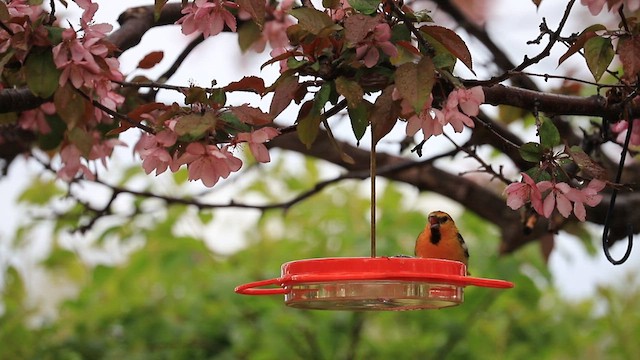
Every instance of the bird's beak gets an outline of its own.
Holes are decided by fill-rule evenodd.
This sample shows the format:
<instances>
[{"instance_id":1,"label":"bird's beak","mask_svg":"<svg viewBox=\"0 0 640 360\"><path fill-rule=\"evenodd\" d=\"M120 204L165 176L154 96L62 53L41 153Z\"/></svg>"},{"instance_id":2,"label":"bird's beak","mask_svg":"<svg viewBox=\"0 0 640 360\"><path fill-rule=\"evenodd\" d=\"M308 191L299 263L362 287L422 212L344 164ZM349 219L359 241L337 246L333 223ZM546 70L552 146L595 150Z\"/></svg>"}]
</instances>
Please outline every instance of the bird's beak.
<instances>
[{"instance_id":1,"label":"bird's beak","mask_svg":"<svg viewBox=\"0 0 640 360\"><path fill-rule=\"evenodd\" d=\"M429 217L428 222L429 220L430 228L433 229L438 229L440 226L440 224L437 217L435 216L431 216L433 217Z\"/></svg>"}]
</instances>

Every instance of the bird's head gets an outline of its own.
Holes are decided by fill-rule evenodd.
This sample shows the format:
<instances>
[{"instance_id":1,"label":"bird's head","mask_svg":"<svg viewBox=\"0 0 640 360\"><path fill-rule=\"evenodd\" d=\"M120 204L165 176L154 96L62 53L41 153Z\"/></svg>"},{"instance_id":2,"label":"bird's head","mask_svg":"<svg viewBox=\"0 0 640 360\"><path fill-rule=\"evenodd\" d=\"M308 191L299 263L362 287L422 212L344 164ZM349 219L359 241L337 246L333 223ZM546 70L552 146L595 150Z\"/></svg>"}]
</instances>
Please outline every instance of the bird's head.
<instances>
[{"instance_id":1,"label":"bird's head","mask_svg":"<svg viewBox=\"0 0 640 360\"><path fill-rule=\"evenodd\" d=\"M453 221L450 215L444 212L440 211L433 211L435 212L431 212L428 216L428 221L432 230L436 230L440 228L441 225L449 221Z\"/></svg>"}]
</instances>

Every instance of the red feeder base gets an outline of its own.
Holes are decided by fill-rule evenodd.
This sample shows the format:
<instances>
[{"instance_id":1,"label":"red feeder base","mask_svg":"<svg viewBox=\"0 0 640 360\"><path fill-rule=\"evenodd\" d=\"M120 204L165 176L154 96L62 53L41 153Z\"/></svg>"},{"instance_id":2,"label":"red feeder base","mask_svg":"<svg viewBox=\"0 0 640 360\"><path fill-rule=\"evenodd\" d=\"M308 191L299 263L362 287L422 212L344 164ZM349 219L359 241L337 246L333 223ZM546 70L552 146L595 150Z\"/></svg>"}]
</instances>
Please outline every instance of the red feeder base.
<instances>
[{"instance_id":1,"label":"red feeder base","mask_svg":"<svg viewBox=\"0 0 640 360\"><path fill-rule=\"evenodd\" d=\"M281 277L240 285L235 290L238 294L253 295L268 295L283 294L285 298L285 305L297 308L337 310L411 310L440 308L458 305L463 302L464 287L469 285L496 288L512 288L514 283L501 280L468 277L465 265L459 262L439 259L399 257L381 257L377 258L364 257L360 258L323 258L292 261L281 265ZM263 288L270 285L277 285L277 288Z\"/></svg>"}]
</instances>

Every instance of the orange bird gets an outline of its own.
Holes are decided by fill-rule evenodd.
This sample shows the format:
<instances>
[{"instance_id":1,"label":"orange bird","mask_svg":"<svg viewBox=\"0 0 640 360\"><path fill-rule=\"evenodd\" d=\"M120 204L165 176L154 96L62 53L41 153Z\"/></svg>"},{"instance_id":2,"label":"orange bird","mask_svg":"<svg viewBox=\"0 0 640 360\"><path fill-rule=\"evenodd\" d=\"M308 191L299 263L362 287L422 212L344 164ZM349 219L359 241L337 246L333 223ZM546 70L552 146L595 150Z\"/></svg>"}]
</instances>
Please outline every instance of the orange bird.
<instances>
[{"instance_id":1,"label":"orange bird","mask_svg":"<svg viewBox=\"0 0 640 360\"><path fill-rule=\"evenodd\" d=\"M415 256L425 258L437 258L458 261L468 265L469 254L468 249L451 216L445 212L439 211L433 211L428 216L428 222L416 241L415 250Z\"/></svg>"}]
</instances>

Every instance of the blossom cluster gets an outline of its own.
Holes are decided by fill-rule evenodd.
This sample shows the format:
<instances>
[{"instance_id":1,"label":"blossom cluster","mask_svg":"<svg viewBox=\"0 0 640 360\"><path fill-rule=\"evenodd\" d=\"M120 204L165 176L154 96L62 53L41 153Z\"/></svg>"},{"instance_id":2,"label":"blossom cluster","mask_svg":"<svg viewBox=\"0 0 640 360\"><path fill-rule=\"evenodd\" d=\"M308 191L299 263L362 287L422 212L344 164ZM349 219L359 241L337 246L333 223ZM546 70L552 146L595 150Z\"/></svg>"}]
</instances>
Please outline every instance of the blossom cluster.
<instances>
[{"instance_id":1,"label":"blossom cluster","mask_svg":"<svg viewBox=\"0 0 640 360\"><path fill-rule=\"evenodd\" d=\"M182 9L183 16L176 23L182 25L182 32L186 35L199 32L206 38L217 35L223 31L225 24L231 31L235 32L237 28L237 22L235 17L229 10L238 8L237 4L231 1L217 0L210 1L206 0L195 0L193 3L189 4Z\"/></svg>"},{"instance_id":2,"label":"blossom cluster","mask_svg":"<svg viewBox=\"0 0 640 360\"><path fill-rule=\"evenodd\" d=\"M93 24L92 19L99 6L90 0L76 0L76 2L83 10L81 21L81 26L84 36L78 38L78 34L73 28L65 29L62 33L62 42L53 48L53 54L56 67L62 71L58 85L63 86L69 82L76 88L80 89L84 87L93 91L96 97L101 104L112 110L123 103L124 97L114 91L112 81L123 81L123 76L119 70L119 63L117 59L111 56L110 46L104 39L112 29L111 24ZM95 116L98 121L103 118L101 110L96 109Z\"/></svg>"},{"instance_id":3,"label":"blossom cluster","mask_svg":"<svg viewBox=\"0 0 640 360\"><path fill-rule=\"evenodd\" d=\"M398 52L395 46L390 42L391 36L391 29L388 23L382 22L374 27L372 32L364 39L356 45L356 58L362 61L366 67L371 68L377 64L380 58L380 54L379 49L390 57L397 56Z\"/></svg>"},{"instance_id":4,"label":"blossom cluster","mask_svg":"<svg viewBox=\"0 0 640 360\"><path fill-rule=\"evenodd\" d=\"M581 4L588 7L589 11L594 16L598 15L602 10L606 3L608 5L609 11L613 12L617 12L623 5L632 11L640 10L640 0L581 0Z\"/></svg>"},{"instance_id":5,"label":"blossom cluster","mask_svg":"<svg viewBox=\"0 0 640 360\"><path fill-rule=\"evenodd\" d=\"M228 145L210 144L204 141L185 143L179 141L179 137L175 130L176 125L180 120L180 116L166 121L162 124L163 129L155 134L143 134L133 149L142 159L142 166L147 174L154 172L157 176L168 169L173 172L178 171L183 165L187 166L190 181L201 180L205 186L212 187L221 179L227 178L231 173L239 170L243 162L231 152L232 148L241 143L247 143L256 161L264 163L271 161L268 151L264 144L279 134L278 129L266 127L250 132L238 133L232 143ZM152 121L158 122L148 113L146 116Z\"/></svg>"},{"instance_id":6,"label":"blossom cluster","mask_svg":"<svg viewBox=\"0 0 640 360\"><path fill-rule=\"evenodd\" d=\"M0 53L4 53L13 52L13 58L20 62L24 62L29 52L33 46L46 46L48 42L46 29L40 25L41 21L39 20L43 13L42 7L38 5L30 5L27 0L15 0L6 4L10 19L5 24L6 28L12 31L0 31Z\"/></svg>"},{"instance_id":7,"label":"blossom cluster","mask_svg":"<svg viewBox=\"0 0 640 360\"><path fill-rule=\"evenodd\" d=\"M401 114L407 121L406 134L409 136L414 136L418 130L422 131L425 140L435 135L439 135L443 133L443 129L448 123L452 126L455 132L461 132L465 125L473 129L474 123L470 117L479 115L479 105L485 101L484 93L481 87L477 86L469 89L462 88L454 90L449 94L441 110L433 107L433 97L431 94L420 112L416 113L408 100L402 98L401 107ZM400 95L396 88L394 90L393 96L394 100L400 100Z\"/></svg>"},{"instance_id":8,"label":"blossom cluster","mask_svg":"<svg viewBox=\"0 0 640 360\"><path fill-rule=\"evenodd\" d=\"M515 182L507 186L505 190L507 197L507 205L514 210L518 209L528 203L530 203L533 209L540 215L549 218L556 208L563 217L568 218L573 211L576 218L582 221L586 221L586 212L585 205L593 207L600 203L603 197L599 193L605 186L605 182L595 179L591 180L587 185L581 188L576 188L564 182L558 182L545 180L537 183L526 173L522 173L522 182Z\"/></svg>"}]
</instances>

